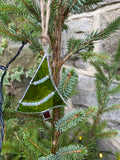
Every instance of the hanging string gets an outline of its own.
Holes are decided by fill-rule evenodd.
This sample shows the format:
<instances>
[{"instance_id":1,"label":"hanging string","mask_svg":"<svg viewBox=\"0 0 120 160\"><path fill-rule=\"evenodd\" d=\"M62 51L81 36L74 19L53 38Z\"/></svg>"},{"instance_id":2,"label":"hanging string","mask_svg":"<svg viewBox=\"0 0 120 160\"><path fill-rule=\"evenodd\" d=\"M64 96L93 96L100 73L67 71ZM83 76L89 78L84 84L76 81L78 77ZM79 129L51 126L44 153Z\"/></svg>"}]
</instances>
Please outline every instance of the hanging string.
<instances>
[{"instance_id":1,"label":"hanging string","mask_svg":"<svg viewBox=\"0 0 120 160\"><path fill-rule=\"evenodd\" d=\"M44 23L45 25L44 18L44 7L45 3L44 5L44 0L41 0L40 4L41 10L41 21L42 19L41 23L42 31L42 35L45 31L45 28Z\"/></svg>"},{"instance_id":2,"label":"hanging string","mask_svg":"<svg viewBox=\"0 0 120 160\"><path fill-rule=\"evenodd\" d=\"M48 32L49 21L50 15L50 8L51 0L48 0L46 4L44 1L45 0L41 0L40 2L41 12L41 26L42 28L41 41L42 44L45 45L48 43L49 43L50 39L49 41ZM45 14L46 11L46 16Z\"/></svg>"},{"instance_id":3,"label":"hanging string","mask_svg":"<svg viewBox=\"0 0 120 160\"><path fill-rule=\"evenodd\" d=\"M48 0L48 2L46 8L46 13L47 11L46 16L46 20L45 29L45 33L47 36L49 23L50 13L50 8L51 0Z\"/></svg>"}]
</instances>

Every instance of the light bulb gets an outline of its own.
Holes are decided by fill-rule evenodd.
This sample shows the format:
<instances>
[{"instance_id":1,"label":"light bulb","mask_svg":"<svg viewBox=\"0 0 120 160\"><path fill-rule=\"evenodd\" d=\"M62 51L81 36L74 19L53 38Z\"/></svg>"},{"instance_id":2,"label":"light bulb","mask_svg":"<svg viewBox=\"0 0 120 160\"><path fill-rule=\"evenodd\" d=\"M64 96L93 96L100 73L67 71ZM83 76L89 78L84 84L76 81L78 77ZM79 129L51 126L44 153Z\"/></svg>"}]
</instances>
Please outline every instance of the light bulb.
<instances>
[{"instance_id":1,"label":"light bulb","mask_svg":"<svg viewBox=\"0 0 120 160\"><path fill-rule=\"evenodd\" d=\"M101 153L99 153L99 157L102 158L103 156L103 154Z\"/></svg>"},{"instance_id":2,"label":"light bulb","mask_svg":"<svg viewBox=\"0 0 120 160\"><path fill-rule=\"evenodd\" d=\"M80 142L82 139L82 137L80 135L79 138Z\"/></svg>"}]
</instances>

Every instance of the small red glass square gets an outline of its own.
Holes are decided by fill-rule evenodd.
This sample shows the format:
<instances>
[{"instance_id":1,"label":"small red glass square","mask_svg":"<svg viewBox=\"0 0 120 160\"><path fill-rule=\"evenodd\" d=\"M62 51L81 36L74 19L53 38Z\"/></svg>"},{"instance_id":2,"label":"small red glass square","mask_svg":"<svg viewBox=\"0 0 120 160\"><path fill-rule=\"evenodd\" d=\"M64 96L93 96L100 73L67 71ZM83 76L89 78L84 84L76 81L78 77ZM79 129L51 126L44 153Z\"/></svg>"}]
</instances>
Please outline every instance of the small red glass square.
<instances>
[{"instance_id":1,"label":"small red glass square","mask_svg":"<svg viewBox=\"0 0 120 160\"><path fill-rule=\"evenodd\" d=\"M50 119L51 117L50 111L49 110L43 113L44 120Z\"/></svg>"}]
</instances>

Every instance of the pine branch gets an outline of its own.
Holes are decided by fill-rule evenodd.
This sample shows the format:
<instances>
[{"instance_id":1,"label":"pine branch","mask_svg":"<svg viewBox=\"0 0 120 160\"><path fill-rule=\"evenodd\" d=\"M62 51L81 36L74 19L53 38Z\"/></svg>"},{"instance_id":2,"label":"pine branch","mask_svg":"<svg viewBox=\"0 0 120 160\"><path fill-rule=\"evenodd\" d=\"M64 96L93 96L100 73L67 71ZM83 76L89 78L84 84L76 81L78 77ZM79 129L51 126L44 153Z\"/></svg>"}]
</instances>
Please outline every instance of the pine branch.
<instances>
[{"instance_id":1,"label":"pine branch","mask_svg":"<svg viewBox=\"0 0 120 160\"><path fill-rule=\"evenodd\" d=\"M57 122L56 126L57 132L53 126L60 116L60 109L55 109L53 113L53 124L52 137L56 136L52 140L52 144L54 145L53 150L56 155L48 155L50 148L49 148L51 140L51 130L49 131L50 126L47 128L43 121L38 122L35 120L31 122L27 121L23 118L31 117L30 116L37 119L38 115L23 115L15 113L9 112L4 112L5 118L9 118L12 122L14 117L22 120L18 124L20 125L26 123L23 127L12 123L17 131L20 127L20 132L14 132L21 134L21 139L16 133L12 140L12 146L14 142L20 142L19 151L23 150L24 159L38 159L37 155L41 156L43 155L48 156L39 159L51 160L66 159L83 159L87 155L87 151L85 147L77 145L72 145L64 147L59 149L60 145L60 133L63 134L67 133L69 139L69 132L77 128L77 131L83 130L82 134L83 133L87 135L88 131L91 131L90 136L94 137L86 137L90 139L91 145L94 149L92 140L94 140L95 136L103 136L108 135L108 133L102 132L98 132L99 130L104 128L104 125L99 123L101 114L108 108L105 108L108 101L109 95L109 87L112 82L112 78L115 74L118 65L117 63L110 67L104 64L102 68L101 64L96 62L95 66L99 75L97 73L96 75L98 82L96 82L98 89L103 91L97 91L99 98L99 109L91 107L87 111L78 110L74 110L71 114L67 115ZM98 57L103 59L107 56L95 54L89 51L93 49L93 42L97 40L106 38L117 29L119 28L120 21L119 19L109 25L107 28L100 32L98 31L93 32L87 36L84 40L80 40L70 39L68 46L68 54L60 63L60 52L61 32L63 28L64 22L70 12L79 13L94 8L94 4L103 0L62 0L58 0L60 1L53 0L51 7L51 14L49 26L49 35L51 39L52 48L53 52L52 59L53 57L54 78L56 84L58 84L59 75L57 71L60 70L61 65L69 58L72 54L79 53L81 57ZM1 28L7 32L3 35L7 35L13 39L17 41L27 41L31 44L31 48L43 54L43 49L39 42L38 36L36 36L41 34L41 23L40 8L35 2L35 0L29 1L31 0L24 0L20 1L18 0L18 15L14 5L7 8L7 6L3 8L2 12L0 28ZM60 86L61 94L65 95L64 97L67 99L73 94L75 89L78 76L74 70L69 70L62 73L62 78L60 82ZM5 16L9 14L18 16L20 24L16 25L9 18ZM95 116L93 126L88 126L88 118ZM104 73L103 69L104 67L109 71L109 75ZM34 32L31 37L28 33L30 30L34 30ZM115 59L118 62L120 56L118 54ZM113 109L118 108L118 106L114 106L108 109ZM86 53L81 52L82 48L86 50ZM40 125L39 130L37 128L38 125ZM79 129L83 126L85 126L80 130ZM39 139L37 136L39 132ZM14 11L12 12L12 6ZM18 19L15 17L16 21ZM22 7L23 9L23 14L22 11ZM96 112L97 116L95 117ZM27 127L25 126L27 123ZM8 12L8 14L5 13Z\"/></svg>"},{"instance_id":2,"label":"pine branch","mask_svg":"<svg viewBox=\"0 0 120 160\"><path fill-rule=\"evenodd\" d=\"M114 61L116 62L120 62L120 40L119 38L118 44L117 51L115 55Z\"/></svg>"},{"instance_id":3,"label":"pine branch","mask_svg":"<svg viewBox=\"0 0 120 160\"><path fill-rule=\"evenodd\" d=\"M103 63L103 60L108 59L109 55L108 57L107 54L99 53L95 53L93 52L90 51L86 52L79 52L77 53L81 56L79 57L85 60L89 59L87 58L92 58L100 61L100 59Z\"/></svg>"},{"instance_id":4,"label":"pine branch","mask_svg":"<svg viewBox=\"0 0 120 160\"><path fill-rule=\"evenodd\" d=\"M120 59L118 55L120 54L120 40L119 42L118 49L116 54L115 57L113 64L109 67L109 71L107 79L106 78L105 76L104 78L104 72L103 74L102 70L100 66L100 63L95 63L95 68L96 68L98 72L96 78L96 83L97 95L99 104L99 108L96 116L93 123L92 128L88 136L88 141L85 143L88 144L90 140L90 138L95 136L95 132L97 128L100 121L100 117L102 113L115 109L119 108L119 105L115 105L111 107L106 107L109 101L110 91L111 83L112 83L119 65ZM101 81L101 76L104 80L105 77L105 84L103 80L102 79ZM99 91L101 87L102 91ZM105 67L107 66L105 65L104 65ZM117 57L119 58L116 58Z\"/></svg>"},{"instance_id":5,"label":"pine branch","mask_svg":"<svg viewBox=\"0 0 120 160\"><path fill-rule=\"evenodd\" d=\"M27 138L29 142L35 146L39 151L43 153L43 155L47 156L48 154L43 151L42 148L41 148L29 138Z\"/></svg>"},{"instance_id":6,"label":"pine branch","mask_svg":"<svg viewBox=\"0 0 120 160\"><path fill-rule=\"evenodd\" d=\"M107 61L99 61L98 59L97 64L98 64L105 70L109 73L110 71L110 65L105 62ZM106 59L110 57L109 56L107 57L106 58Z\"/></svg>"},{"instance_id":7,"label":"pine branch","mask_svg":"<svg viewBox=\"0 0 120 160\"><path fill-rule=\"evenodd\" d=\"M15 153L20 153L21 151L21 149L17 148L15 147L17 146L12 146L6 143L4 143L3 146L3 152L2 153L6 152L4 151L6 148L8 154L9 153L14 153L12 151L14 150Z\"/></svg>"},{"instance_id":8,"label":"pine branch","mask_svg":"<svg viewBox=\"0 0 120 160\"><path fill-rule=\"evenodd\" d=\"M41 157L37 160L58 160L57 156L53 154L48 155L50 156L45 157Z\"/></svg>"},{"instance_id":9,"label":"pine branch","mask_svg":"<svg viewBox=\"0 0 120 160\"><path fill-rule=\"evenodd\" d=\"M84 111L80 109L81 110L76 109L78 110L74 110L70 113L65 116L60 120L56 123L56 127L57 131L61 132L59 133L65 132L74 128L77 127L78 123L82 121L83 121L84 117Z\"/></svg>"},{"instance_id":10,"label":"pine branch","mask_svg":"<svg viewBox=\"0 0 120 160\"><path fill-rule=\"evenodd\" d=\"M118 74L115 75L115 80L120 81L120 75Z\"/></svg>"},{"instance_id":11,"label":"pine branch","mask_svg":"<svg viewBox=\"0 0 120 160\"><path fill-rule=\"evenodd\" d=\"M14 140L15 140L15 137L12 137L12 144L11 141L6 141L8 140L4 141L3 146L2 154L3 153L4 153L7 154L5 153L10 154L15 154L20 157L21 157L22 147L24 151L24 156L26 156L26 157L31 159L31 157L29 153L26 149L26 148L23 144L21 140L20 142L20 139L17 134L17 132L13 132L15 133L15 136L17 136L17 146L16 148L16 144ZM18 144L19 141L19 146Z\"/></svg>"},{"instance_id":12,"label":"pine branch","mask_svg":"<svg viewBox=\"0 0 120 160\"><path fill-rule=\"evenodd\" d=\"M113 88L111 89L109 93L112 95L114 95L118 93L120 93L120 84L118 84Z\"/></svg>"},{"instance_id":13,"label":"pine branch","mask_svg":"<svg viewBox=\"0 0 120 160\"><path fill-rule=\"evenodd\" d=\"M106 85L108 81L108 79L104 72L103 71L101 67L97 62L98 61L93 61L95 62L91 61L91 63L95 68L98 73L95 74L97 79L97 80L102 81L103 84Z\"/></svg>"},{"instance_id":14,"label":"pine branch","mask_svg":"<svg viewBox=\"0 0 120 160\"><path fill-rule=\"evenodd\" d=\"M66 100L76 93L76 90L75 90L77 86L78 82L78 76L75 70L73 69L68 69L68 70L64 68L63 67L62 74L61 78L59 82L58 88L60 92L64 98Z\"/></svg>"},{"instance_id":15,"label":"pine branch","mask_svg":"<svg viewBox=\"0 0 120 160\"><path fill-rule=\"evenodd\" d=\"M67 147L60 148L58 152L57 151L57 156L61 159L67 159L65 158L69 159L72 158L70 159L74 158L72 159L78 159L76 158L82 159L87 155L87 151L85 147L77 145L70 145Z\"/></svg>"},{"instance_id":16,"label":"pine branch","mask_svg":"<svg viewBox=\"0 0 120 160\"><path fill-rule=\"evenodd\" d=\"M26 114L18 113L12 110L12 111L8 109L5 108L3 112L4 117L5 119L9 119L12 118L10 119L14 118L18 118L16 117L21 118L19 117L24 118L32 117L31 118L33 117L36 118L40 117L40 115L35 114L37 115L33 114L32 116L32 114L30 115ZM42 116L41 117L42 119Z\"/></svg>"},{"instance_id":17,"label":"pine branch","mask_svg":"<svg viewBox=\"0 0 120 160\"><path fill-rule=\"evenodd\" d=\"M21 38L7 31L2 29L1 27L0 30L0 31L6 35L8 36L6 37L10 36L11 40L12 39L18 40L23 42L27 40L23 38ZM12 38L11 39L11 37L12 37Z\"/></svg>"},{"instance_id":18,"label":"pine branch","mask_svg":"<svg viewBox=\"0 0 120 160\"><path fill-rule=\"evenodd\" d=\"M118 134L119 133L115 130L111 130L113 131L110 130L108 131L107 131L100 133L95 134L95 137L100 138L112 138L117 136Z\"/></svg>"},{"instance_id":19,"label":"pine branch","mask_svg":"<svg viewBox=\"0 0 120 160\"><path fill-rule=\"evenodd\" d=\"M38 35L37 37L36 34L33 33L31 36L28 32L24 31L23 30L24 36L30 44L30 47L33 51L38 52L42 55L44 55L43 48L39 41Z\"/></svg>"},{"instance_id":20,"label":"pine branch","mask_svg":"<svg viewBox=\"0 0 120 160\"><path fill-rule=\"evenodd\" d=\"M4 25L6 26L10 25L8 24L11 23L11 20L8 14L6 12L5 14L1 12L0 15L0 26L2 23L4 27Z\"/></svg>"},{"instance_id":21,"label":"pine branch","mask_svg":"<svg viewBox=\"0 0 120 160\"><path fill-rule=\"evenodd\" d=\"M75 151L69 151L61 153L60 156L66 155L67 154L80 153L83 151L81 150L77 150Z\"/></svg>"},{"instance_id":22,"label":"pine branch","mask_svg":"<svg viewBox=\"0 0 120 160\"><path fill-rule=\"evenodd\" d=\"M20 131L22 132L30 129L38 126L42 124L40 122L39 124L33 125L29 127L22 130Z\"/></svg>"},{"instance_id":23,"label":"pine branch","mask_svg":"<svg viewBox=\"0 0 120 160\"><path fill-rule=\"evenodd\" d=\"M96 114L97 110L97 107L92 107L92 106L88 108L85 110L85 117L88 118Z\"/></svg>"},{"instance_id":24,"label":"pine branch","mask_svg":"<svg viewBox=\"0 0 120 160\"><path fill-rule=\"evenodd\" d=\"M70 12L71 12L75 14L78 13L76 14L84 12L91 10L95 8L95 4L99 3L97 2L102 2L105 0L83 0L85 1L77 0L73 0L67 1L69 0L64 0L63 3L64 8L66 8L65 13L68 9L70 14Z\"/></svg>"},{"instance_id":25,"label":"pine branch","mask_svg":"<svg viewBox=\"0 0 120 160\"><path fill-rule=\"evenodd\" d=\"M28 11L24 6L24 9L22 5L22 8L19 4L16 8L16 6L12 4L1 3L0 8L1 14L3 12L5 14L10 14L20 16L27 16L28 15Z\"/></svg>"},{"instance_id":26,"label":"pine branch","mask_svg":"<svg viewBox=\"0 0 120 160\"><path fill-rule=\"evenodd\" d=\"M104 112L102 113L112 111L120 108L120 104L116 104L110 107L106 107L102 112Z\"/></svg>"},{"instance_id":27,"label":"pine branch","mask_svg":"<svg viewBox=\"0 0 120 160\"><path fill-rule=\"evenodd\" d=\"M107 121L102 121L98 123L100 124L96 126L94 133L94 138L112 138L118 135L118 131L114 130L106 130L107 125Z\"/></svg>"},{"instance_id":28,"label":"pine branch","mask_svg":"<svg viewBox=\"0 0 120 160\"><path fill-rule=\"evenodd\" d=\"M90 34L83 40L74 40L75 41L77 42L75 44L73 49L73 45L73 39L68 40L69 44L68 42L68 47L69 51L67 52L69 52L64 59L63 59L61 64L64 64L65 62L72 54L77 54L75 53L80 52L80 50L87 48L89 48L94 41L98 41L98 40L107 38L114 32L118 29L120 28L120 17L119 17L112 22L103 30L99 32L100 31L94 31Z\"/></svg>"},{"instance_id":29,"label":"pine branch","mask_svg":"<svg viewBox=\"0 0 120 160\"><path fill-rule=\"evenodd\" d=\"M33 26L35 32L35 28L37 32L38 30L41 31L41 25L39 25L39 21L37 21L33 18L32 17L28 17L26 18L22 18L23 23L29 22L28 23ZM24 25L22 24L21 22L20 26Z\"/></svg>"},{"instance_id":30,"label":"pine branch","mask_svg":"<svg viewBox=\"0 0 120 160\"><path fill-rule=\"evenodd\" d=\"M22 1L30 12L36 17L37 17L37 18L41 23L41 18L38 14L37 12L36 14L36 10L29 5L28 6L28 2L27 4L25 0L22 0ZM35 3L32 3L34 4L34 8L35 6L36 8ZM33 0L32 0L33 2L35 1Z\"/></svg>"},{"instance_id":31,"label":"pine branch","mask_svg":"<svg viewBox=\"0 0 120 160\"><path fill-rule=\"evenodd\" d=\"M3 19L4 18L0 19L3 21L3 20L7 20L7 18L10 22L11 19L10 20L9 15L7 17L6 14L10 13L9 14L10 14L10 18L11 16L16 18L14 19L17 20L18 17L19 19L19 24L20 22L20 18L23 23L21 23L21 27L23 24L24 23L26 22L24 21L28 22L33 25L36 29L40 29L41 31L41 25L39 23L40 21L27 10L26 7L24 9L23 6L18 5L16 8L16 6L11 4L7 5L8 4L2 4L1 8L0 6L1 14L3 13L2 17L3 16L5 15L5 18ZM16 17L17 14L17 18ZM12 21L14 21L13 19ZM7 13L6 12L7 10ZM7 23L8 25L8 22Z\"/></svg>"}]
</instances>

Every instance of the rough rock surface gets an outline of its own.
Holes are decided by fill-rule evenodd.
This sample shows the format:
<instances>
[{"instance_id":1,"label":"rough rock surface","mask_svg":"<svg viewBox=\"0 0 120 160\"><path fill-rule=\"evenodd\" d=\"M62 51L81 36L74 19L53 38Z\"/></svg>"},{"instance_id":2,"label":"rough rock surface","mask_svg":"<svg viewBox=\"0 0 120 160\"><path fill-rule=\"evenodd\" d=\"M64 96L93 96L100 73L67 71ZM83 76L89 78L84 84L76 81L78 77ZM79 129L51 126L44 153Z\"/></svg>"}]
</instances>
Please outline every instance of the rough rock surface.
<instances>
[{"instance_id":1,"label":"rough rock surface","mask_svg":"<svg viewBox=\"0 0 120 160\"><path fill-rule=\"evenodd\" d=\"M84 13L80 15L71 15L66 22L68 24L69 28L67 32L68 33L63 32L63 40L71 37L80 38L80 39L85 37L87 33L91 32L93 29L97 29L101 30L105 28L110 22L119 16L120 16L120 0L117 1L113 0L104 1L106 2L101 3L102 6L96 10L92 11L88 13ZM91 105L96 106L97 104L96 95L95 80L94 75L95 71L93 67L88 63L84 62L76 57L77 58L71 60L71 59L66 63L67 67L73 65L71 66L75 67L79 75L79 82L78 87L79 93L76 95L72 97L72 103L74 107L81 107L83 108L91 106ZM108 38L104 40L100 40L99 42L95 44L95 48L94 50L95 52L99 52L110 53L113 58L116 51L119 38L120 30L119 30L114 33ZM98 142L100 147L102 151L111 151L114 155L116 151L120 151L120 137L119 137L108 140L99 140ZM115 129L120 130L120 110L115 110L117 111L110 112L103 115L102 118L108 121L108 129ZM116 94L118 95L112 96L110 98L109 105L120 103L120 94ZM115 156L110 154L103 160L108 160L108 158L111 160L115 160ZM68 47L64 47L63 52L61 53L66 54L67 50L65 49ZM116 85L114 82L113 86Z\"/></svg>"},{"instance_id":2,"label":"rough rock surface","mask_svg":"<svg viewBox=\"0 0 120 160\"><path fill-rule=\"evenodd\" d=\"M19 66L23 67L25 72L26 71L30 70L29 69L29 68L37 66L36 65L36 54L31 51L28 46L27 44L23 49L20 54L16 59L15 61L11 63L8 69L9 72L13 72L11 71L13 70ZM16 43L10 42L9 46L5 49L3 54L1 55L0 56L0 65L1 65L5 66L16 54L21 45L21 43ZM30 80L30 78L26 79L24 75L22 75L21 78L22 83L20 83L15 80L13 84L12 83L13 87L12 85L14 91L14 95L16 95L17 99L20 99L22 96L24 92L27 87ZM6 92L9 93L11 92L11 86L7 86L6 88ZM1 69L0 72L2 72Z\"/></svg>"},{"instance_id":3,"label":"rough rock surface","mask_svg":"<svg viewBox=\"0 0 120 160\"><path fill-rule=\"evenodd\" d=\"M25 68L25 70L26 70L35 64L36 60L35 59L35 55L28 47L28 45L24 46L24 47L20 54L16 59L10 66L9 70L13 69L20 65L21 66ZM10 43L8 47L4 52L3 55L0 55L0 64L4 66L7 64L5 63L8 63L10 59L14 57L18 51L21 45L21 43ZM4 59L3 57L4 55Z\"/></svg>"},{"instance_id":4,"label":"rough rock surface","mask_svg":"<svg viewBox=\"0 0 120 160\"><path fill-rule=\"evenodd\" d=\"M120 0L105 0L105 1L98 4L105 5L103 4L109 5L107 4L112 4L120 2Z\"/></svg>"},{"instance_id":5,"label":"rough rock surface","mask_svg":"<svg viewBox=\"0 0 120 160\"><path fill-rule=\"evenodd\" d=\"M73 96L72 99L72 104L75 108L77 107L81 108L85 108L91 106L97 106L96 91L95 82L95 78L90 76L83 75L79 75L79 81L78 88L77 88L79 92L78 94ZM109 139L111 140L106 139L100 140L98 142L101 149L101 151L111 151L114 155L117 151L120 152L120 137L116 137L118 138ZM102 115L102 119L108 121L108 129L115 129L120 130L120 110L116 110L116 111L109 112ZM119 103L120 103L120 94L118 94L114 96L111 96L109 102L108 107L114 104ZM107 156L113 160L115 160L115 156L111 155ZM114 86L117 84L115 83L112 85ZM105 160L107 160L106 158Z\"/></svg>"}]
</instances>

